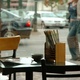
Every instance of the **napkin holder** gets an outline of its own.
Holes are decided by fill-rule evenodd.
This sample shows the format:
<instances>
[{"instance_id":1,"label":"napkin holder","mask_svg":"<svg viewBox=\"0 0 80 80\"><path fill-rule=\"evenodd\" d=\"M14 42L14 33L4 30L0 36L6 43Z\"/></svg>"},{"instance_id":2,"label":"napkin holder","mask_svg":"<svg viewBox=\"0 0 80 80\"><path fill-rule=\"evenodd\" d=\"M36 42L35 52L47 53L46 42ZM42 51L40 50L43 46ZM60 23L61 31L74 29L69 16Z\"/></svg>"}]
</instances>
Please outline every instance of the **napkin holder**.
<instances>
[{"instance_id":1,"label":"napkin holder","mask_svg":"<svg viewBox=\"0 0 80 80\"><path fill-rule=\"evenodd\" d=\"M55 44L54 46L53 44L54 48L52 50L50 46L50 44L49 46L47 42L45 42L45 51L44 49L45 53L44 51L45 55L46 62L51 63L55 63L57 65L65 65L65 43L60 43L60 42Z\"/></svg>"}]
</instances>

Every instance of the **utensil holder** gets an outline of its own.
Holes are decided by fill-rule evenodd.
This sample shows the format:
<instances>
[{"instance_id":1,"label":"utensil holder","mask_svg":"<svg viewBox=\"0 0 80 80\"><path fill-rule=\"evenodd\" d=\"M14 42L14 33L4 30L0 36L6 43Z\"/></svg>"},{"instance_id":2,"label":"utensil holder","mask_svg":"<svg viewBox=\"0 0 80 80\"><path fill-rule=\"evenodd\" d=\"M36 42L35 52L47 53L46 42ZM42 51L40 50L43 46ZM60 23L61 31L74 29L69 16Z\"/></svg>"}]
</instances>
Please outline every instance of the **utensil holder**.
<instances>
[{"instance_id":1,"label":"utensil holder","mask_svg":"<svg viewBox=\"0 0 80 80\"><path fill-rule=\"evenodd\" d=\"M47 63L54 63L55 57L55 47L52 49L50 45L47 45L46 41L45 43L44 51L45 55L45 58ZM55 46L54 44L53 46Z\"/></svg>"},{"instance_id":2,"label":"utensil holder","mask_svg":"<svg viewBox=\"0 0 80 80\"><path fill-rule=\"evenodd\" d=\"M54 46L53 44L54 48L52 49L49 44L48 46L46 42L45 43L45 53L44 51L45 55L46 62L51 63L55 63L57 65L64 65L65 63L65 43L56 43Z\"/></svg>"}]
</instances>

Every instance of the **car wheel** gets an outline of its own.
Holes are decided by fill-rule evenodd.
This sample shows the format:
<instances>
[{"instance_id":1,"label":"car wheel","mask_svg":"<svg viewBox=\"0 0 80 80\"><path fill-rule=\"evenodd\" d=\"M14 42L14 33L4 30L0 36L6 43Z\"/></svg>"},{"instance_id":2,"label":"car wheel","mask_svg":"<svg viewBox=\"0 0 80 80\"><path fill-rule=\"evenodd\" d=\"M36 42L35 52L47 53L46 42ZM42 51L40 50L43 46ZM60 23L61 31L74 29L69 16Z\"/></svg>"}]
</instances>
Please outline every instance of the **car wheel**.
<instances>
[{"instance_id":1,"label":"car wheel","mask_svg":"<svg viewBox=\"0 0 80 80\"><path fill-rule=\"evenodd\" d=\"M43 21L41 24L41 28L44 29L45 27L45 25Z\"/></svg>"},{"instance_id":2,"label":"car wheel","mask_svg":"<svg viewBox=\"0 0 80 80\"><path fill-rule=\"evenodd\" d=\"M14 36L15 34L11 32L6 32L4 35L4 37Z\"/></svg>"}]
</instances>

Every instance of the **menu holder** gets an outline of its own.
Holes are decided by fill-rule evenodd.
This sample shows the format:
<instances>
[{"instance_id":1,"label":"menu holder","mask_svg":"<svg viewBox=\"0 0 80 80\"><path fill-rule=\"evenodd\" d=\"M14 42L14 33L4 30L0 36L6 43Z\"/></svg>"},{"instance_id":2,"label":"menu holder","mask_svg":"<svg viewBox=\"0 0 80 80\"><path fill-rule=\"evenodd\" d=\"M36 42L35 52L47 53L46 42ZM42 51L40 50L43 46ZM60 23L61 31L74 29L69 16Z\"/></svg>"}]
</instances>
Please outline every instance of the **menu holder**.
<instances>
[{"instance_id":1,"label":"menu holder","mask_svg":"<svg viewBox=\"0 0 80 80\"><path fill-rule=\"evenodd\" d=\"M46 62L51 63L55 63L57 65L65 65L65 43L61 43L59 39L59 34L57 29L56 31L54 30L50 32L50 29L49 31L45 31L46 39L46 41L44 45L44 50ZM52 39L50 39L51 36ZM49 35L46 35L47 34Z\"/></svg>"},{"instance_id":2,"label":"menu holder","mask_svg":"<svg viewBox=\"0 0 80 80\"><path fill-rule=\"evenodd\" d=\"M55 64L58 65L65 65L65 43L56 43L55 48Z\"/></svg>"}]
</instances>

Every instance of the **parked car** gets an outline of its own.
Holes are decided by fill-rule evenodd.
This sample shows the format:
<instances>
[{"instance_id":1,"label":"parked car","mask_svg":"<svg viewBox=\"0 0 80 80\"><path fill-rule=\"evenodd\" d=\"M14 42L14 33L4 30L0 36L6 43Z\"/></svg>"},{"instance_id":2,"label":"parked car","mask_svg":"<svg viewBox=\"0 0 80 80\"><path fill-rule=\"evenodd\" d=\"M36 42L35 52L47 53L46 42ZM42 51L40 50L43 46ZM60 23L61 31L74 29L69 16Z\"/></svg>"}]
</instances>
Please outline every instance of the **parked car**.
<instances>
[{"instance_id":1,"label":"parked car","mask_svg":"<svg viewBox=\"0 0 80 80\"><path fill-rule=\"evenodd\" d=\"M15 14L21 16L19 17L24 18L26 15L26 10L24 9L9 9L9 11Z\"/></svg>"},{"instance_id":2,"label":"parked car","mask_svg":"<svg viewBox=\"0 0 80 80\"><path fill-rule=\"evenodd\" d=\"M22 18L18 15L13 13L8 10L4 9L1 8L1 18L2 24L1 31L1 35L2 37L12 35L10 36L16 35L20 35L22 39L23 38L30 38L30 35L32 30L30 21L26 19Z\"/></svg>"},{"instance_id":3,"label":"parked car","mask_svg":"<svg viewBox=\"0 0 80 80\"><path fill-rule=\"evenodd\" d=\"M67 16L69 13L66 9L65 11L63 10L58 10L60 11L53 12L56 16L60 18L64 18L68 21L66 27L68 27L69 23L68 18L67 20Z\"/></svg>"},{"instance_id":4,"label":"parked car","mask_svg":"<svg viewBox=\"0 0 80 80\"><path fill-rule=\"evenodd\" d=\"M66 27L66 26L68 22L69 21L65 18L61 18L57 16L52 12L48 11L37 11L37 16L36 14L37 20L37 25L41 26L43 28L47 28L58 27L62 28ZM24 17L31 20L31 24L33 27L34 16L35 12L33 11L29 11L28 13L27 11L27 15L28 16Z\"/></svg>"},{"instance_id":5,"label":"parked car","mask_svg":"<svg viewBox=\"0 0 80 80\"><path fill-rule=\"evenodd\" d=\"M52 12L56 14L55 15L62 18L66 18L66 14L68 13L67 9L66 11L62 10L57 10L59 11L54 11Z\"/></svg>"}]
</instances>

